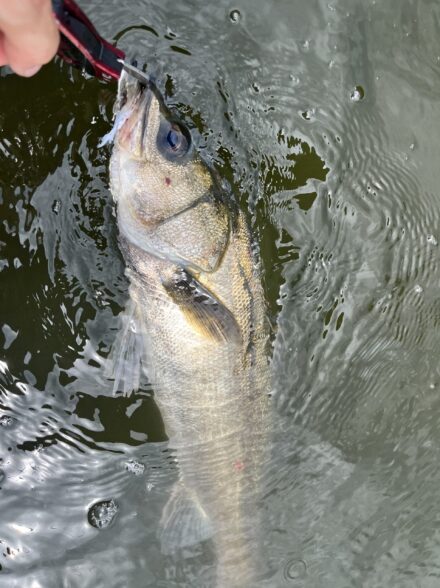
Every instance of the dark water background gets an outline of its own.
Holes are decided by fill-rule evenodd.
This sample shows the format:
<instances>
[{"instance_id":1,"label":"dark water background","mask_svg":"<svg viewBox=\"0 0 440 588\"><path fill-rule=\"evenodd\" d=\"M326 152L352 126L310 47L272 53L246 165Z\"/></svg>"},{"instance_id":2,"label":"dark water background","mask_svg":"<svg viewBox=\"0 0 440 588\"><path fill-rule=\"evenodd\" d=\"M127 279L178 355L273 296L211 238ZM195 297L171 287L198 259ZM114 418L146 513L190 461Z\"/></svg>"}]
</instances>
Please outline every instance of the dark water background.
<instances>
[{"instance_id":1,"label":"dark water background","mask_svg":"<svg viewBox=\"0 0 440 588\"><path fill-rule=\"evenodd\" d=\"M147 64L194 131L201 151L232 184L250 218L261 251L264 280L276 336L273 366L275 419L271 462L267 470L263 506L268 520L264 540L272 587L437 587L440 582L439 448L440 444L440 276L439 269L440 5L432 0L228 1L172 0L123 2L97 0L81 3L102 33ZM179 561L161 554L156 535L160 513L176 475L175 463L167 457L162 421L147 388L129 399L114 397L100 367L118 328L118 316L126 301L127 287L108 187L109 148L98 149L98 141L110 129L115 86L87 79L56 61L30 81L2 72L0 93L0 588L129 588L203 586L212 584L212 563L201 556Z\"/></svg>"}]
</instances>

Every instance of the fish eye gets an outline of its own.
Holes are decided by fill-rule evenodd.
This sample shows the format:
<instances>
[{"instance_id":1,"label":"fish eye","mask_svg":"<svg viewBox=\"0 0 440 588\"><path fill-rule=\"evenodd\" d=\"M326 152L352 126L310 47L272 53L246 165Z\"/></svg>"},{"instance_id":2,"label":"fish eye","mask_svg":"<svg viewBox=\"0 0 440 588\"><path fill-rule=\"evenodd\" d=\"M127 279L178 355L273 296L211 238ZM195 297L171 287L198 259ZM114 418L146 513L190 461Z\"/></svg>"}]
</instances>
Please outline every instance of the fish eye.
<instances>
[{"instance_id":1,"label":"fish eye","mask_svg":"<svg viewBox=\"0 0 440 588\"><path fill-rule=\"evenodd\" d=\"M159 150L167 159L174 160L181 158L188 153L191 145L191 139L189 131L177 122L171 122L166 120L161 122L157 139L157 145Z\"/></svg>"},{"instance_id":2,"label":"fish eye","mask_svg":"<svg viewBox=\"0 0 440 588\"><path fill-rule=\"evenodd\" d=\"M173 151L178 151L180 146L181 146L183 135L172 128L168 133L167 138L167 140L168 144Z\"/></svg>"}]
</instances>

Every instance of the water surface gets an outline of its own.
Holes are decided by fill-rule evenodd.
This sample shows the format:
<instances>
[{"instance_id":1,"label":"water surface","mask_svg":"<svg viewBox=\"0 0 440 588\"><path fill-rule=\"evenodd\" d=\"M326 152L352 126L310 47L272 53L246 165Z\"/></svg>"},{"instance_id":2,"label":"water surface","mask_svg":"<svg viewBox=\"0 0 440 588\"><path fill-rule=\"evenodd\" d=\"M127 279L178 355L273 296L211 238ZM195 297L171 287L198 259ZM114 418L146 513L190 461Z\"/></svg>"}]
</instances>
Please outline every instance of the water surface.
<instances>
[{"instance_id":1,"label":"water surface","mask_svg":"<svg viewBox=\"0 0 440 588\"><path fill-rule=\"evenodd\" d=\"M440 520L438 516L440 421L439 172L437 143L440 135L440 6L430 0L346 0L301 2L249 0L205 2L198 0L121 2L97 0L82 4L101 32L146 65L193 131L200 150L232 185L259 243L270 318L274 327L273 400L275 416L271 457L264 483L265 549L271 587L438 587L440 571ZM147 385L130 399L112 396L112 384L103 377L102 363L118 330L118 317L127 300L127 286L108 186L109 148L98 149L99 140L110 128L116 86L86 78L55 61L29 81L3 72L0 82L0 582L1 588L174 587L213 585L213 562L202 549L183 560L162 555L156 533L161 510L177 475L175 459L167 452L162 421Z\"/></svg>"}]
</instances>

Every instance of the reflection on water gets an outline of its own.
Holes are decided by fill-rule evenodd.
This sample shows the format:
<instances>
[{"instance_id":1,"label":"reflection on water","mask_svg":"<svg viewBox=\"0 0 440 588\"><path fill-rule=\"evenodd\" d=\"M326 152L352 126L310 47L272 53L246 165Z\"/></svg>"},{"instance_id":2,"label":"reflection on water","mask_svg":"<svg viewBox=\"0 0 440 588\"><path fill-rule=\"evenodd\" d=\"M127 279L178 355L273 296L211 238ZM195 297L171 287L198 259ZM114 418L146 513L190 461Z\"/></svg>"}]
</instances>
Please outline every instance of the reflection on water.
<instances>
[{"instance_id":1,"label":"reflection on water","mask_svg":"<svg viewBox=\"0 0 440 588\"><path fill-rule=\"evenodd\" d=\"M84 7L104 34L148 64L188 124L199 133L199 148L231 183L250 219L261 250L265 285L275 334L273 403L277 413L261 508L267 522L264 541L272 586L436 587L440 570L439 524L436 517L440 410L438 258L439 225L437 143L439 134L440 8L430 0L274 2L255 0L207 3L136 0L128 5L100 0ZM182 559L161 555L156 533L161 511L178 473L159 414L147 386L130 399L114 397L102 369L128 293L108 188L108 148L98 149L99 139L109 130L115 88L53 63L30 81L5 74L0 80L0 475L0 586L9 588L213 586L213 555L196 546Z\"/></svg>"}]
</instances>

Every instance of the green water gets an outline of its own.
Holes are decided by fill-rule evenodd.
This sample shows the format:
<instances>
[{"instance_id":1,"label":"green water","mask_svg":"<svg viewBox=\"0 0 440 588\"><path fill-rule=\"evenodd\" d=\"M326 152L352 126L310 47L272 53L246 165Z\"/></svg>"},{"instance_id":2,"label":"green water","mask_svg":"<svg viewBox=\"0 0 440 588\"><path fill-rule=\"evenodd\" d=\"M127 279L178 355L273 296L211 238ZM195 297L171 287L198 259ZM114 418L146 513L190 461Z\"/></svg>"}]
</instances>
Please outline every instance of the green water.
<instances>
[{"instance_id":1,"label":"green water","mask_svg":"<svg viewBox=\"0 0 440 588\"><path fill-rule=\"evenodd\" d=\"M127 3L99 0L81 3L101 32L148 67L192 131L198 148L231 185L248 217L260 250L269 317L274 327L273 387L274 431L262 506L267 522L263 537L271 587L437 587L440 573L440 529L437 513L440 404L438 355L440 348L438 144L440 133L440 7L430 0L305 2L248 0L208 2L139 1ZM0 587L34 588L213 586L212 560L201 551L182 559L162 556L156 534L161 510L176 478L176 465L166 449L164 427L148 386L129 399L114 397L101 367L116 333L128 290L108 185L109 147L97 148L101 137L110 129L116 86L86 78L55 60L29 81L2 71L0 89Z\"/></svg>"}]
</instances>

